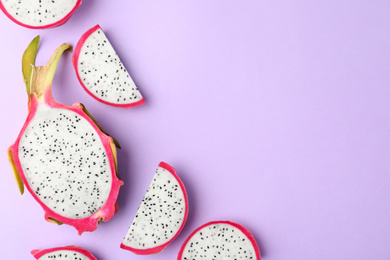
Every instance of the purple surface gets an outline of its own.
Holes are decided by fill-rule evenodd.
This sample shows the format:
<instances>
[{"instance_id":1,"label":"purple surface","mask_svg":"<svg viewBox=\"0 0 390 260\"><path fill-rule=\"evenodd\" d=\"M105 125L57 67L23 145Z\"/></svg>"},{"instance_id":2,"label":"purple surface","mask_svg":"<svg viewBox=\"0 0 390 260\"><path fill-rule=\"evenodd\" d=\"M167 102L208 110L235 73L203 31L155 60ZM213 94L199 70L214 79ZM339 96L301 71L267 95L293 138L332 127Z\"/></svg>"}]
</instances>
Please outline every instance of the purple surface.
<instances>
[{"instance_id":1,"label":"purple surface","mask_svg":"<svg viewBox=\"0 0 390 260\"><path fill-rule=\"evenodd\" d=\"M0 13L0 56L2 137L0 141L2 180L0 184L0 259L33 259L29 250L75 244L89 249L101 260L142 258L119 248L139 204L159 162L163 160L174 166L188 189L190 204L189 219L181 235L162 253L144 259L175 259L181 245L189 234L200 225L212 220L232 220L240 223L252 231L260 246L263 260L335 259L390 259L390 217L390 72L390 1L216 1L115 1L85 1L65 26L49 30L31 30L19 27ZM32 38L40 33L42 41L36 64L44 65L57 45L65 42L75 45L81 34L98 23L102 26L146 99L146 105L128 110L111 107L99 103L85 93L77 80L71 64L71 55L66 53L60 62L53 86L54 98L66 104L83 102L105 129L119 140L123 148L119 153L119 169L125 183L119 194L120 211L110 222L100 224L96 231L78 236L75 228L47 223L43 218L43 211L28 192L20 196L5 154L6 148L14 142L27 115L25 90L21 73L21 55Z\"/></svg>"}]
</instances>

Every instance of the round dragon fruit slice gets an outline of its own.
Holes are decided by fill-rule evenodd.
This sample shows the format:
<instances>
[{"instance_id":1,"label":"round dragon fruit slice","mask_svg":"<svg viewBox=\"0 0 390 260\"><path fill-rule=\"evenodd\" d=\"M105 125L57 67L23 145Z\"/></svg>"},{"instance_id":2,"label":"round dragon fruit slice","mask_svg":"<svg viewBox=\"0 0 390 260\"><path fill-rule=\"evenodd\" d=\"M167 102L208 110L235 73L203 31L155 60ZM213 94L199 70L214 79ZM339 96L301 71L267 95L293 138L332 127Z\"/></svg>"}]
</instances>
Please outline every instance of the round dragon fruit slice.
<instances>
[{"instance_id":1,"label":"round dragon fruit slice","mask_svg":"<svg viewBox=\"0 0 390 260\"><path fill-rule=\"evenodd\" d=\"M108 105L127 108L143 105L145 101L122 62L104 33L100 26L96 25L85 33L80 39L76 46L72 59L73 67L74 67L78 78L82 86L86 92L99 101Z\"/></svg>"},{"instance_id":2,"label":"round dragon fruit slice","mask_svg":"<svg viewBox=\"0 0 390 260\"><path fill-rule=\"evenodd\" d=\"M26 0L0 0L0 8L11 20L20 25L32 29L39 29L52 28L60 26L67 22L76 10L81 4L82 0L42 0L38 1Z\"/></svg>"},{"instance_id":3,"label":"round dragon fruit slice","mask_svg":"<svg viewBox=\"0 0 390 260\"><path fill-rule=\"evenodd\" d=\"M145 195L125 238L120 247L140 255L144 255L155 254L165 249L178 235L182 229L186 221L188 214L188 200L186 191L184 185L177 175L173 167L163 162L161 162Z\"/></svg>"},{"instance_id":4,"label":"round dragon fruit slice","mask_svg":"<svg viewBox=\"0 0 390 260\"><path fill-rule=\"evenodd\" d=\"M97 260L96 256L91 255L93 254L87 250L80 247L74 246L67 246L65 247L59 247L42 250L35 250L31 251L32 254L36 259L41 260L49 260L53 259L60 260Z\"/></svg>"},{"instance_id":5,"label":"round dragon fruit slice","mask_svg":"<svg viewBox=\"0 0 390 260\"><path fill-rule=\"evenodd\" d=\"M34 67L40 37L36 37L30 44L23 56L22 68L29 98L28 106L29 112L23 127L16 141L8 150L8 156L21 192L23 193L24 185L45 211L45 220L59 224L67 224L76 228L79 234L96 229L99 222L111 220L117 208L116 202L120 187L123 183L117 177L116 141L110 136L105 133L91 116L82 104L76 103L72 106L68 106L55 102L51 94L51 85L58 62L63 52L71 48L69 44L62 44L55 52L45 67Z\"/></svg>"},{"instance_id":6,"label":"round dragon fruit slice","mask_svg":"<svg viewBox=\"0 0 390 260\"><path fill-rule=\"evenodd\" d=\"M246 259L261 260L260 252L257 244L252 234L244 227L236 223L228 221L217 221L213 222L210 222L196 229L186 240L179 251L178 260L193 260L204 259L227 260L231 259L234 260L248 260Z\"/></svg>"}]
</instances>

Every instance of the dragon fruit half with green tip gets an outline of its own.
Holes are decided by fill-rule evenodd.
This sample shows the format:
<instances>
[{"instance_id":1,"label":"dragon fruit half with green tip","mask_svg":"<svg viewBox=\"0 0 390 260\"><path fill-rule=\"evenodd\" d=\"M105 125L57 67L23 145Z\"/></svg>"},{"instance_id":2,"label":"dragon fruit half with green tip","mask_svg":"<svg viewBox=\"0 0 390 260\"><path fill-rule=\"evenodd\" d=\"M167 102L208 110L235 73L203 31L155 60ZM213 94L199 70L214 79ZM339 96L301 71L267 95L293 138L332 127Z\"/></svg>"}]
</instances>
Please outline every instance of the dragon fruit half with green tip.
<instances>
[{"instance_id":1,"label":"dragon fruit half with green tip","mask_svg":"<svg viewBox=\"0 0 390 260\"><path fill-rule=\"evenodd\" d=\"M120 247L127 250L131 251L136 254L143 255L155 254L160 252L166 248L179 234L184 227L188 214L188 199L185 187L172 166L164 162L161 162L145 195L141 203L125 238Z\"/></svg>"},{"instance_id":2,"label":"dragon fruit half with green tip","mask_svg":"<svg viewBox=\"0 0 390 260\"><path fill-rule=\"evenodd\" d=\"M23 55L22 69L28 95L28 116L16 141L8 150L8 157L20 190L23 195L24 185L42 207L47 221L59 224L67 224L76 228L80 234L86 231L94 231L100 221L107 221L111 219L118 208L116 202L120 186L124 183L118 179L117 170L116 146L120 146L112 137L105 133L88 112L82 104L76 103L71 106L60 104L53 99L51 92L51 85L58 62L63 52L70 49L70 45L64 44L58 47L46 65L42 67L34 65L39 42L39 35L30 44Z\"/></svg>"},{"instance_id":3,"label":"dragon fruit half with green tip","mask_svg":"<svg viewBox=\"0 0 390 260\"><path fill-rule=\"evenodd\" d=\"M0 0L0 8L9 19L22 26L32 29L43 29L57 27L62 25L67 22L76 10L81 4L82 0L8 0Z\"/></svg>"},{"instance_id":4,"label":"dragon fruit half with green tip","mask_svg":"<svg viewBox=\"0 0 390 260\"><path fill-rule=\"evenodd\" d=\"M53 260L51 259L60 260L97 260L96 256L91 255L93 254L87 250L80 247L74 246L67 246L65 247L57 247L48 249L40 250L32 250L31 253L37 260Z\"/></svg>"},{"instance_id":5,"label":"dragon fruit half with green tip","mask_svg":"<svg viewBox=\"0 0 390 260\"><path fill-rule=\"evenodd\" d=\"M87 93L97 100L105 104L117 107L129 108L141 105L146 102L114 49L100 26L97 25L83 34L76 46L72 59L73 66L80 83Z\"/></svg>"}]
</instances>

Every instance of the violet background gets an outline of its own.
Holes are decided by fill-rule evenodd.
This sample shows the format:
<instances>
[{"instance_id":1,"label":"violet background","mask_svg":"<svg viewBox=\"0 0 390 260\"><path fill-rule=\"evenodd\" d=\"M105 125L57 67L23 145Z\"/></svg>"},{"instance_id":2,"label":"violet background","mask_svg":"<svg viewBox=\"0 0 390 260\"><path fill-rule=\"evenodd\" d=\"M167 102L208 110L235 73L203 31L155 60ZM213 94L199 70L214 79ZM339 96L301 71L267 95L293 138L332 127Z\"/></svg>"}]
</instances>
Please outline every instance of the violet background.
<instances>
[{"instance_id":1,"label":"violet background","mask_svg":"<svg viewBox=\"0 0 390 260\"><path fill-rule=\"evenodd\" d=\"M33 259L30 250L75 244L90 250L101 260L124 259L176 259L180 246L195 228L211 220L233 220L247 227L257 239L263 260L338 259L390 259L390 87L390 0L366 0L224 1L220 0L174 1L109 1L85 0L65 26L48 30L31 30L18 26L0 13L1 138L0 225L0 259ZM44 65L56 47L64 41L74 46L83 32L97 24L103 28L146 99L145 105L127 110L107 106L96 101L81 89L71 64L71 54L65 54L60 62L53 86L54 99L66 104L84 103L103 128L119 140L123 148L118 152L120 173L125 183L119 194L120 210L111 221L100 224L96 231L79 236L73 227L50 224L43 220L43 211L28 192L20 196L6 157L6 150L15 140L27 116L26 97L21 71L21 56L31 39L40 33L42 41L36 64ZM189 219L180 236L163 252L157 255L141 257L119 248L158 164L162 160L174 166L188 190L190 206Z\"/></svg>"}]
</instances>

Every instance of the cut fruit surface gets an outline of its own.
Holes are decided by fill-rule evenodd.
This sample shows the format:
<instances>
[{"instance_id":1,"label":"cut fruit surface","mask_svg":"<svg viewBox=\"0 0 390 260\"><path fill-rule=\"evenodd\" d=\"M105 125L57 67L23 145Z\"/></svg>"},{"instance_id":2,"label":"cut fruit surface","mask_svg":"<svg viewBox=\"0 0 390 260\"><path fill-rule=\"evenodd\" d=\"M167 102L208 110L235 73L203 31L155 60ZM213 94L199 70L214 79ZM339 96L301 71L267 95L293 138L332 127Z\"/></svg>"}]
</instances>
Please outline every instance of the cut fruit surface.
<instances>
[{"instance_id":1,"label":"cut fruit surface","mask_svg":"<svg viewBox=\"0 0 390 260\"><path fill-rule=\"evenodd\" d=\"M175 239L182 229L188 216L188 200L185 188L175 171L173 167L163 162L161 162L147 191L124 240L121 245L121 248L128 250L141 255L154 254L163 250Z\"/></svg>"},{"instance_id":2,"label":"cut fruit surface","mask_svg":"<svg viewBox=\"0 0 390 260\"><path fill-rule=\"evenodd\" d=\"M75 227L81 235L82 232L95 230L100 221L109 221L113 216L116 209L116 201L122 181L118 179L116 169L116 152L113 138L101 131L80 103L76 103L72 106L67 106L54 101L51 92L51 84L57 64L63 52L71 47L64 43L55 52L46 66L42 67L32 66L31 77L25 80L29 97L29 113L22 129L16 141L8 150L8 156L19 187L22 192L23 184L45 211L45 219L50 222L58 224L67 224ZM36 37L29 46L23 58L23 66L35 59L38 42ZM35 52L32 59L30 48Z\"/></svg>"},{"instance_id":3,"label":"cut fruit surface","mask_svg":"<svg viewBox=\"0 0 390 260\"><path fill-rule=\"evenodd\" d=\"M210 222L196 229L187 239L181 248L177 260L200 260L204 259L227 260L246 260L251 259L256 260L260 260L260 252L257 244L252 234L242 226L236 223L228 221L217 221L213 222Z\"/></svg>"},{"instance_id":4,"label":"cut fruit surface","mask_svg":"<svg viewBox=\"0 0 390 260\"><path fill-rule=\"evenodd\" d=\"M31 252L34 257L39 260L53 260L51 259L60 260L97 260L97 258L92 255L92 253L87 250L80 247L74 246L67 246L65 247L59 247L42 250L34 250Z\"/></svg>"},{"instance_id":5,"label":"cut fruit surface","mask_svg":"<svg viewBox=\"0 0 390 260\"><path fill-rule=\"evenodd\" d=\"M40 29L57 27L66 23L75 11L81 4L82 0L42 0L38 1L26 0L0 0L0 9L14 22L22 26L33 29Z\"/></svg>"},{"instance_id":6,"label":"cut fruit surface","mask_svg":"<svg viewBox=\"0 0 390 260\"><path fill-rule=\"evenodd\" d=\"M80 39L74 51L72 62L81 85L86 91L86 92L99 101L108 105L127 108L143 105L145 101L122 62L101 28L97 25L86 32Z\"/></svg>"}]
</instances>

